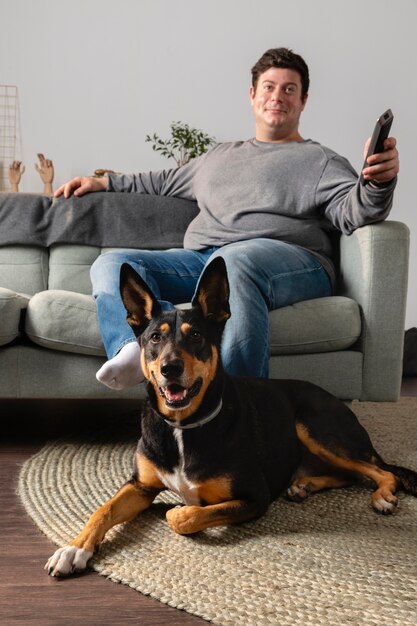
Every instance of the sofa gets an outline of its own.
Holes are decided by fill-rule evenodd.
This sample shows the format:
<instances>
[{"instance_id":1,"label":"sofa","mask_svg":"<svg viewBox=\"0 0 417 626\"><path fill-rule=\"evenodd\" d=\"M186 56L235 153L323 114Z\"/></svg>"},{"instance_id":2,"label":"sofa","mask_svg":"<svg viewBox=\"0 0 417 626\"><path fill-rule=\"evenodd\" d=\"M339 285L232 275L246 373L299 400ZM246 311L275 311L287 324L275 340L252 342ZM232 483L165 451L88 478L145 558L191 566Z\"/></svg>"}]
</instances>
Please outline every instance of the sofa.
<instances>
[{"instance_id":1,"label":"sofa","mask_svg":"<svg viewBox=\"0 0 417 626\"><path fill-rule=\"evenodd\" d=\"M106 358L98 326L89 273L92 262L107 250L117 248L154 248L181 247L184 230L198 211L196 203L180 199L103 192L65 200L30 194L0 194L0 399L140 399L144 393L144 384L122 392L111 391L96 381L95 374ZM394 401L399 397L401 380L408 265L409 233L407 226L397 221L389 220L358 229L350 236L341 235L335 238L338 260L338 286L336 295L298 303L270 313L270 376L276 378L294 378L308 380L320 385L343 400Z\"/></svg>"}]
</instances>

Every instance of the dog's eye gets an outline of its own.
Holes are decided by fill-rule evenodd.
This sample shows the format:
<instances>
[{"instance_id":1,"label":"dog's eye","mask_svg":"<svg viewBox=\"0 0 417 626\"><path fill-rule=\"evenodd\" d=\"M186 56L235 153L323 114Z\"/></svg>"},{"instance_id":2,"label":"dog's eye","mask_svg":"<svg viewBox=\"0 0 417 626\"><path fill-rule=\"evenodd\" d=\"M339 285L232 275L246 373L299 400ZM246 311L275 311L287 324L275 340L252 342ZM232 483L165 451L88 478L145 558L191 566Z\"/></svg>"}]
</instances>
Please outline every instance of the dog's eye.
<instances>
[{"instance_id":1,"label":"dog's eye","mask_svg":"<svg viewBox=\"0 0 417 626\"><path fill-rule=\"evenodd\" d=\"M150 339L152 343L159 343L161 340L161 334L157 332L153 332L155 333L152 333Z\"/></svg>"},{"instance_id":2,"label":"dog's eye","mask_svg":"<svg viewBox=\"0 0 417 626\"><path fill-rule=\"evenodd\" d=\"M202 335L200 331L196 330L191 330L190 335L190 339L191 337L192 341L198 343L202 341Z\"/></svg>"}]
</instances>

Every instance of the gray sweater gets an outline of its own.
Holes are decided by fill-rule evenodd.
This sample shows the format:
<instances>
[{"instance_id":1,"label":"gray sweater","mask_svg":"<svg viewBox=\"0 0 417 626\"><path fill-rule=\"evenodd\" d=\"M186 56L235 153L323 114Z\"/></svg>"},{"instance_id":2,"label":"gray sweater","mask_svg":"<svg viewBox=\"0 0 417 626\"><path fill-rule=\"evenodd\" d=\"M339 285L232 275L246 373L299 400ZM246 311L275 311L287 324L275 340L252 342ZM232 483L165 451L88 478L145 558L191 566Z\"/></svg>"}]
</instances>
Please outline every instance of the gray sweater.
<instances>
[{"instance_id":1,"label":"gray sweater","mask_svg":"<svg viewBox=\"0 0 417 626\"><path fill-rule=\"evenodd\" d=\"M334 281L330 231L338 230L348 235L360 226L385 219L391 208L395 181L386 186L360 185L357 174L348 161L331 150L311 140L285 143L265 143L253 139L246 141L218 144L206 154L191 161L181 168L131 175L109 175L108 191L121 191L181 197L197 201L200 211L185 233L184 248L199 249L260 237L283 240L307 248L319 257Z\"/></svg>"}]
</instances>

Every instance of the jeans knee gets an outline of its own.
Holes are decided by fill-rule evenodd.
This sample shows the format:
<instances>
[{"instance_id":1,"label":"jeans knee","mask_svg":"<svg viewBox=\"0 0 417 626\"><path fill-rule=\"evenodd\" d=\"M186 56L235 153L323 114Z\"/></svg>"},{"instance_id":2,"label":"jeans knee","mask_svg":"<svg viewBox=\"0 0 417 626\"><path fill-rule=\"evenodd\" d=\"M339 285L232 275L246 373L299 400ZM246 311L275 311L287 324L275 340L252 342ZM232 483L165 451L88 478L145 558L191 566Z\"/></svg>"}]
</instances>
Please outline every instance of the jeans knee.
<instances>
[{"instance_id":1,"label":"jeans knee","mask_svg":"<svg viewBox=\"0 0 417 626\"><path fill-rule=\"evenodd\" d=\"M120 266L126 261L126 257L116 251L114 252L107 252L98 256L93 263L90 269L90 276L93 287L93 291L101 290L105 288L105 285L111 284L112 286L116 281L118 285L120 274Z\"/></svg>"},{"instance_id":2,"label":"jeans knee","mask_svg":"<svg viewBox=\"0 0 417 626\"><path fill-rule=\"evenodd\" d=\"M227 246L212 257L221 256L225 262L227 271L228 280L230 285L236 283L240 285L241 280L245 281L246 278L250 278L253 274L251 267L250 258L249 260L243 246L242 246L241 250L235 243L232 249Z\"/></svg>"}]
</instances>

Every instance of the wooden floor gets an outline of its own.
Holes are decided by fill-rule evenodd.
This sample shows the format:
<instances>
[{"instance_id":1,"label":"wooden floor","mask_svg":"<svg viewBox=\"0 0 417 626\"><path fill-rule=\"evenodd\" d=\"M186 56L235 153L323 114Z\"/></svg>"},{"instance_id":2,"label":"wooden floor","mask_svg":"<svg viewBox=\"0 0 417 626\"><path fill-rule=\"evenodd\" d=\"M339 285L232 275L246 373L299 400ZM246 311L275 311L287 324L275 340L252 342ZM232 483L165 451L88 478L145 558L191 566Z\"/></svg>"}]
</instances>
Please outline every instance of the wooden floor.
<instances>
[{"instance_id":1,"label":"wooden floor","mask_svg":"<svg viewBox=\"0 0 417 626\"><path fill-rule=\"evenodd\" d=\"M2 432L0 451L0 531L1 545L0 584L0 623L6 626L54 626L83 624L89 626L137 624L144 626L202 626L205 621L151 599L123 585L113 583L93 572L88 572L82 576L61 580L52 579L43 571L43 565L55 548L54 544L43 536L24 512L16 493L16 485L20 467L33 454L52 438L76 433L80 437L117 420L125 425L125 433L129 430L136 418L138 407L132 402L112 405L108 403L73 403L64 406L60 403L9 402L0 401ZM417 378L403 380L402 395L417 395Z\"/></svg>"},{"instance_id":2,"label":"wooden floor","mask_svg":"<svg viewBox=\"0 0 417 626\"><path fill-rule=\"evenodd\" d=\"M0 408L2 429L0 451L0 623L6 626L77 626L120 626L131 624L146 626L200 626L208 622L170 607L143 595L124 585L114 583L91 571L77 577L60 580L49 577L43 569L44 563L56 548L36 527L24 511L16 494L17 479L21 465L44 445L47 440L76 432L82 437L84 432L88 437L95 428L103 430L103 424L111 420L129 424L129 428L139 409L131 402L110 406L106 403L93 403L87 409L84 403L63 407L61 403L17 403L0 401ZM6 433L3 425L10 421Z\"/></svg>"}]
</instances>

